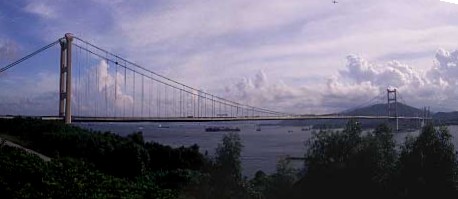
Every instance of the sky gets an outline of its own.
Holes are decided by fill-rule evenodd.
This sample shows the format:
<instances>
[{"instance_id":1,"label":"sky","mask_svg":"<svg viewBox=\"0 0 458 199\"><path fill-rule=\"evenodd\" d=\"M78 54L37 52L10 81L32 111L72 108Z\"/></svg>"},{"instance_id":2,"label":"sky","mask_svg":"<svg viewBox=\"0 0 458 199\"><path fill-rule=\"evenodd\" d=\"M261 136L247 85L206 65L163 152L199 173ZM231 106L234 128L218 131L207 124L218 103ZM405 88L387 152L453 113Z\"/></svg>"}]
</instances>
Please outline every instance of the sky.
<instances>
[{"instance_id":1,"label":"sky","mask_svg":"<svg viewBox=\"0 0 458 199\"><path fill-rule=\"evenodd\" d=\"M196 88L239 102L286 112L303 113L326 113L342 111L363 104L373 97L383 95L388 87L395 87L407 104L418 107L430 106L433 111L457 111L458 99L458 19L458 5L440 0L341 0L334 4L331 0L274 0L254 1L232 0L221 1L213 0L153 0L149 1L95 0L68 1L64 0L18 0L14 1L0 1L0 67L5 65L61 37L68 32L129 59L153 71ZM48 110L56 111L58 72L58 48L51 50L0 75L0 112L23 109L39 111Z\"/></svg>"}]
</instances>

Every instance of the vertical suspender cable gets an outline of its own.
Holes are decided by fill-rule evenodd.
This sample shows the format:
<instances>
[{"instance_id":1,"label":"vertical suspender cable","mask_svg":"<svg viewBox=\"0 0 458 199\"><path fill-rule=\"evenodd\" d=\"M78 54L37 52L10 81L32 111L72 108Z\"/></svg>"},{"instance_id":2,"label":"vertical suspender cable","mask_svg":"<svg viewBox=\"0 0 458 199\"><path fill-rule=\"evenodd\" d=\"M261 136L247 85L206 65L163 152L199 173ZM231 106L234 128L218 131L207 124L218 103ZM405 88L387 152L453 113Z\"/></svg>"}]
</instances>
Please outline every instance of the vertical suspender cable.
<instances>
[{"instance_id":1,"label":"vertical suspender cable","mask_svg":"<svg viewBox=\"0 0 458 199\"><path fill-rule=\"evenodd\" d=\"M124 67L124 91L127 95L127 69L128 68ZM123 117L126 117L126 107L125 102L126 104L126 99L123 99ZM127 66L126 64L125 66Z\"/></svg>"},{"instance_id":2,"label":"vertical suspender cable","mask_svg":"<svg viewBox=\"0 0 458 199\"><path fill-rule=\"evenodd\" d=\"M160 85L162 84L158 84L157 91L157 101L158 117L161 117L161 102L160 89Z\"/></svg>"},{"instance_id":3,"label":"vertical suspender cable","mask_svg":"<svg viewBox=\"0 0 458 199\"><path fill-rule=\"evenodd\" d=\"M90 86L90 77L92 73L90 71L88 56L88 52L86 52L86 59L85 63L86 67L85 66L87 79L86 85L85 102L88 107L89 107L89 101L90 103L89 96L89 91L91 87ZM87 112L88 116L90 115L89 111L88 113ZM90 110L89 108L88 110Z\"/></svg>"},{"instance_id":4,"label":"vertical suspender cable","mask_svg":"<svg viewBox=\"0 0 458 199\"><path fill-rule=\"evenodd\" d=\"M107 118L108 116L108 95L107 97L108 93L108 86L107 84L109 72L109 63L110 62L106 61L107 67L107 73L106 75L108 76L103 77L104 85L105 89L104 87L105 101L105 114Z\"/></svg>"},{"instance_id":5,"label":"vertical suspender cable","mask_svg":"<svg viewBox=\"0 0 458 199\"><path fill-rule=\"evenodd\" d=\"M133 90L132 94L133 98L132 113L132 117L136 116L135 115L135 103L136 105L135 98L135 71L132 72L133 76Z\"/></svg>"},{"instance_id":6,"label":"vertical suspender cable","mask_svg":"<svg viewBox=\"0 0 458 199\"><path fill-rule=\"evenodd\" d=\"M141 87L142 89L141 100L141 117L143 117L144 100L144 77L142 74L142 78L141 81L142 79L142 83Z\"/></svg>"},{"instance_id":7,"label":"vertical suspender cable","mask_svg":"<svg viewBox=\"0 0 458 199\"><path fill-rule=\"evenodd\" d=\"M98 96L99 88L99 83L98 68L99 67L95 66L96 68L96 75L95 82L96 86L95 93L95 116L98 116L98 106L99 94Z\"/></svg>"},{"instance_id":8,"label":"vertical suspender cable","mask_svg":"<svg viewBox=\"0 0 458 199\"><path fill-rule=\"evenodd\" d=\"M149 117L151 117L151 109L152 103L153 99L152 101L153 86L153 82L151 79L151 83L147 85L149 85L149 92L150 90L149 95L149 101L148 105L149 109Z\"/></svg>"},{"instance_id":9,"label":"vertical suspender cable","mask_svg":"<svg viewBox=\"0 0 458 199\"><path fill-rule=\"evenodd\" d=\"M113 86L114 90L115 97L114 106L114 116L117 117L118 115L117 116L118 110L118 105L117 107L118 103L118 59L116 56L115 69L115 85Z\"/></svg>"}]
</instances>

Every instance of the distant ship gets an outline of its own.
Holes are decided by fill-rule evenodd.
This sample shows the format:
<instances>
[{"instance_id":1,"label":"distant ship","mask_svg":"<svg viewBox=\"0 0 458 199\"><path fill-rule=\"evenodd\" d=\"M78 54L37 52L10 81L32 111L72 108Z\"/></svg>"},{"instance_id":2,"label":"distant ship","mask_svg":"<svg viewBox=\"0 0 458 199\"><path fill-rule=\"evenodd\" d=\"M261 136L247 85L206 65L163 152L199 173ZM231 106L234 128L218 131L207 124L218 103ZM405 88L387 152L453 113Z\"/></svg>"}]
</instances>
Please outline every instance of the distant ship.
<instances>
[{"instance_id":1,"label":"distant ship","mask_svg":"<svg viewBox=\"0 0 458 199\"><path fill-rule=\"evenodd\" d=\"M235 128L231 127L208 127L204 130L207 132L211 132L226 131L240 131L240 128L236 127Z\"/></svg>"},{"instance_id":2,"label":"distant ship","mask_svg":"<svg viewBox=\"0 0 458 199\"><path fill-rule=\"evenodd\" d=\"M161 123L160 125L159 123L158 128L169 128L169 126L163 126Z\"/></svg>"},{"instance_id":3,"label":"distant ship","mask_svg":"<svg viewBox=\"0 0 458 199\"><path fill-rule=\"evenodd\" d=\"M260 125L256 125L256 131L261 131L261 129Z\"/></svg>"}]
</instances>

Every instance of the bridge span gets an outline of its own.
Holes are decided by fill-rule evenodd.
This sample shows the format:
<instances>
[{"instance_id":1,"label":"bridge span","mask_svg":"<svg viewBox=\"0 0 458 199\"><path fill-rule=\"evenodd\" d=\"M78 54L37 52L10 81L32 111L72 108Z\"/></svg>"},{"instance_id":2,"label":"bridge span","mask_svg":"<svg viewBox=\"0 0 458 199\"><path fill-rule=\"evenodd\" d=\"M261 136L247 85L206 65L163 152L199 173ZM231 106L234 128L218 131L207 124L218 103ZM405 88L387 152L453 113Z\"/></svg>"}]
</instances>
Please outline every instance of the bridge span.
<instances>
[{"instance_id":1,"label":"bridge span","mask_svg":"<svg viewBox=\"0 0 458 199\"><path fill-rule=\"evenodd\" d=\"M357 119L362 120L387 120L395 123L398 130L398 120L413 120L424 121L430 119L429 111L423 110L421 114L418 110L409 110L410 116L403 115L398 106L398 98L403 100L396 88L388 88L386 93L382 93L366 102L364 108L378 100L382 100L386 107L377 109L377 114L353 113L339 114L335 113L325 114L290 113L263 108L210 93L202 89L198 89L157 73L149 67L142 66L136 63L95 45L72 34L68 33L63 37L0 69L1 74L28 59L55 46L60 46L60 64L54 68L59 70L59 81L54 82L59 88L57 93L58 101L54 106L59 108L57 113L47 112L51 107L41 107L39 103L32 106L42 108L35 118L46 120L62 120L66 123L79 122L190 122L280 120L322 120L326 119L339 120ZM0 113L0 118L10 119L17 115L24 117L33 114L14 110L10 113ZM386 109L386 114L381 115L381 109ZM298 113L302 110L294 110Z\"/></svg>"},{"instance_id":2,"label":"bridge span","mask_svg":"<svg viewBox=\"0 0 458 199\"><path fill-rule=\"evenodd\" d=\"M166 117L168 118L160 117L98 117L76 116L72 116L72 122L209 122L232 121L264 121L287 120L322 120L326 119L339 120L349 120L351 119L362 120L360 119L369 120L428 120L432 118L417 117L397 116L399 117L389 116L358 116L336 115L299 115L297 116L264 117L262 116L255 117L249 116L251 117ZM27 116L29 117L44 120L64 120L64 117L54 116ZM12 119L17 116L0 116L0 119ZM26 116L20 116L23 117L28 117Z\"/></svg>"}]
</instances>

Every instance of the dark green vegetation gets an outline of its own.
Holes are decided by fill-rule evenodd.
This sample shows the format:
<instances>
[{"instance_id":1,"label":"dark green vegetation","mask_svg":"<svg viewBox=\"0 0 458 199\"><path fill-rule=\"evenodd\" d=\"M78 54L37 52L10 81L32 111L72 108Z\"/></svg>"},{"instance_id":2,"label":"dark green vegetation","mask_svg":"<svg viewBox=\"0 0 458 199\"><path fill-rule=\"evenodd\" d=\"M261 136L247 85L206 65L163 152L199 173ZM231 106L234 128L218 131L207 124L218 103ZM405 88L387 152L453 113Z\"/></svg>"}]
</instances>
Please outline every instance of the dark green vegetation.
<instances>
[{"instance_id":1,"label":"dark green vegetation","mask_svg":"<svg viewBox=\"0 0 458 199\"><path fill-rule=\"evenodd\" d=\"M12 120L0 120L0 135L13 139L20 144L51 157L52 161L46 162L34 155L0 143L0 198L181 198L185 199L200 198L319 198L457 198L457 168L456 153L447 129L442 127L436 129L431 125L425 126L418 137L408 139L404 145L396 147L391 129L383 124L370 133L362 133L360 123L353 121L348 122L344 130L337 132L327 130L314 134L307 144L304 168L300 170L292 169L286 160L278 162L276 173L267 174L259 170L253 179L247 179L241 176L241 162L240 155L243 148L240 138L236 133L226 134L217 148L214 159L200 154L197 146L173 148L154 143L144 141L141 133L136 133L123 137L108 133L92 132L54 122L40 121L29 119L16 119Z\"/></svg>"},{"instance_id":2,"label":"dark green vegetation","mask_svg":"<svg viewBox=\"0 0 458 199\"><path fill-rule=\"evenodd\" d=\"M451 136L446 128L442 127L437 129L430 124L425 126L419 136L415 138L408 138L405 144L397 150L390 129L383 125L366 135L362 134L360 125L354 122L349 122L343 132L322 132L316 135L309 142L310 147L306 155L307 172L301 180L294 185L299 190L299 195L306 194L311 196L330 197L337 196L345 198L349 197L358 198L447 198L456 197L457 191L455 184L457 180L457 168L456 153L451 140Z\"/></svg>"},{"instance_id":3,"label":"dark green vegetation","mask_svg":"<svg viewBox=\"0 0 458 199\"><path fill-rule=\"evenodd\" d=\"M202 177L210 164L207 160L198 150L198 146L173 148L155 143L145 142L141 133L134 133L125 138L110 133L92 132L57 122L18 118L11 120L0 120L0 136L12 138L24 146L51 157L52 161L46 162L34 155L27 153L22 150L2 144L0 150L0 198L176 198L182 189Z\"/></svg>"}]
</instances>

